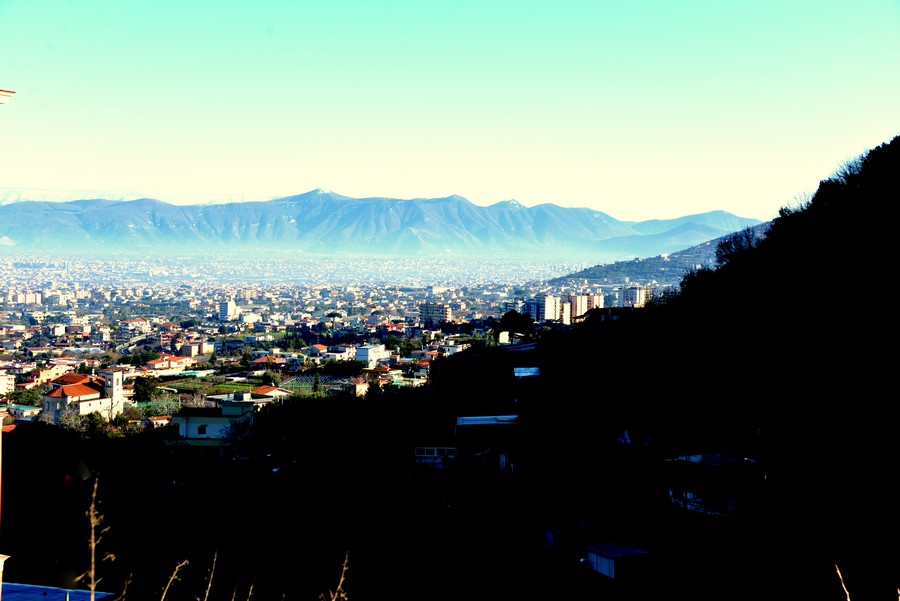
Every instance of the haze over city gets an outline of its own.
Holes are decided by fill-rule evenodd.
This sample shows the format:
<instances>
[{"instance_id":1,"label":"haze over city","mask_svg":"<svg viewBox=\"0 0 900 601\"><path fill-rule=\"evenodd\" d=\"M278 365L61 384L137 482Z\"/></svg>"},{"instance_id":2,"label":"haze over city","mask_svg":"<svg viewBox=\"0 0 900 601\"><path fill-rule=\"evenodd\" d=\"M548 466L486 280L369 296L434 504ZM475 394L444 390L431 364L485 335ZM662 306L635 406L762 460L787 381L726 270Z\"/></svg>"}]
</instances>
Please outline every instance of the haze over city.
<instances>
[{"instance_id":1,"label":"haze over city","mask_svg":"<svg viewBox=\"0 0 900 601\"><path fill-rule=\"evenodd\" d=\"M718 209L765 221L809 194L843 162L896 135L900 82L893 76L900 53L900 6L896 1L755 3L725 6L714 2L615 4L606 2L522 3L310 3L157 2L150 4L0 1L0 39L4 40L0 87L17 92L0 115L0 201L151 197L177 204L266 200L322 188L352 197L434 198L458 194L481 206L513 198L527 206L545 203L597 209L621 220L663 219Z\"/></svg>"}]
</instances>

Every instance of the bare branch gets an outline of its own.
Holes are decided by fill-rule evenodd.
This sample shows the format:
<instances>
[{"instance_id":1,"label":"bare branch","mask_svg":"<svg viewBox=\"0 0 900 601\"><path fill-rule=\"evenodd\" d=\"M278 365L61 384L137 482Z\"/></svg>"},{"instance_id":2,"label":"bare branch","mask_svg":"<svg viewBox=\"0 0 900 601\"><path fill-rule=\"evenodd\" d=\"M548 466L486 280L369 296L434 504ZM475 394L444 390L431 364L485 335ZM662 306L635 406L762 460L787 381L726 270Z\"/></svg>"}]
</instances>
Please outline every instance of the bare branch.
<instances>
[{"instance_id":1,"label":"bare branch","mask_svg":"<svg viewBox=\"0 0 900 601\"><path fill-rule=\"evenodd\" d=\"M176 565L165 587L161 597L161 601L165 601L166 596L170 587L175 580L180 580L177 576L178 572L185 566L189 564L188 560L185 560Z\"/></svg>"}]
</instances>

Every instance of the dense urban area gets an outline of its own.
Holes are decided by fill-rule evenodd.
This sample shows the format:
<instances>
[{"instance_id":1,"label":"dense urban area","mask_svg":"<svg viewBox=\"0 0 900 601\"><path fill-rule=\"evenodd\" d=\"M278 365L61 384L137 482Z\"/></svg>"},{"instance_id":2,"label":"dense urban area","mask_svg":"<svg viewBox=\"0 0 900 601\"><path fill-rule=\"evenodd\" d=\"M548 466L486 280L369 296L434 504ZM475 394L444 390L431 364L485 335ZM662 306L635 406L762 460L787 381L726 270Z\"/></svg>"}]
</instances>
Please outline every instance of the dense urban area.
<instances>
[{"instance_id":1,"label":"dense urban area","mask_svg":"<svg viewBox=\"0 0 900 601\"><path fill-rule=\"evenodd\" d=\"M388 367L392 377L382 376L383 384L421 384L431 359L465 349L471 341L510 343L533 338L544 327L560 327L581 320L592 309L641 306L664 287L629 282L627 276L619 285L581 280L581 285L551 285L548 280L580 267L572 264L507 262L397 261L323 258L312 261L257 261L204 258L154 261L69 258L59 259L18 257L2 260L6 287L2 292L0 339L4 350L0 391L10 399L40 400L32 391L49 394L53 379L67 372L129 365L125 380L139 376L210 375L196 372L197 365L209 370L238 371L245 354L258 366L278 362L279 372L296 373L332 362L364 363L364 368ZM509 311L533 322L517 331L495 329ZM35 412L13 406L13 415ZM63 403L69 409L88 406L80 403Z\"/></svg>"}]
</instances>

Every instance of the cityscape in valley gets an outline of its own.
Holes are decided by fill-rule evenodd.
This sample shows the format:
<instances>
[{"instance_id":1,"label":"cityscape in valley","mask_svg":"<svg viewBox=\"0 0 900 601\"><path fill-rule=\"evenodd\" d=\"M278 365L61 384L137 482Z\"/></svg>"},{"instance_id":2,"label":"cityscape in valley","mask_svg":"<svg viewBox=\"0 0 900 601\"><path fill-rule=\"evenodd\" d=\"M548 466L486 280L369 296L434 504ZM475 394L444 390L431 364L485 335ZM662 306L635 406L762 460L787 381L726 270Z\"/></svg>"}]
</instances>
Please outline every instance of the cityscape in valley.
<instances>
[{"instance_id":1,"label":"cityscape in valley","mask_svg":"<svg viewBox=\"0 0 900 601\"><path fill-rule=\"evenodd\" d=\"M900 55L900 5L885 2L770 6L757 3L542 3L192 2L1 1L0 137L0 593L10 601L550 601L577 599L608 601L810 599L816 601L900 600L900 441L892 411L895 311L889 302L830 293L837 274L869 290L883 280L895 250L892 208L900 193L899 79L889 77Z\"/></svg>"},{"instance_id":2,"label":"cityscape in valley","mask_svg":"<svg viewBox=\"0 0 900 601\"><path fill-rule=\"evenodd\" d=\"M191 259L123 260L25 257L0 259L5 276L0 337L4 352L2 394L20 396L26 391L50 392L56 375L85 368L115 368L117 357L152 353L153 359L126 372L129 378L193 373L198 363L212 369L233 364L247 352L261 365L277 360L282 372L299 373L332 361L360 362L360 368L391 368L380 379L383 385L423 384L431 359L466 349L472 341L508 344L534 340L542 328L563 327L583 321L590 311L640 308L673 287L674 282L594 281L586 280L553 282L585 267L575 264L515 260L504 261L342 258L244 260L208 256ZM46 418L58 424L61 408L85 417L97 406L76 397L55 407ZM528 328L499 331L502 317L511 312L522 317ZM13 403L12 416L34 417L35 408ZM118 418L126 407L121 401L112 412L110 406L99 413ZM367 384L360 387L345 377L345 384L364 394Z\"/></svg>"},{"instance_id":3,"label":"cityscape in valley","mask_svg":"<svg viewBox=\"0 0 900 601\"><path fill-rule=\"evenodd\" d=\"M654 599L685 578L695 599L757 599L769 589L766 580L748 581L760 554L770 554L767 568L790 594L839 599L848 586L872 600L897 589L896 553L861 543L867 532L893 533L892 478L896 437L870 420L868 403L835 416L814 410L808 401L838 394L878 399L884 355L834 353L835 341L866 349L882 318L877 311L836 321L830 303L811 302L800 312L759 300L747 290L786 289L800 272L813 279L852 269L866 278L882 271L878 260L857 265L834 240L862 247L864 205L895 187L900 137L826 178L807 205L783 209L779 217L669 254L604 264L513 258L295 256L251 252L163 256L9 253L0 255L4 279L0 295L0 392L3 396L2 527L0 541L11 558L3 576L12 587L154 601L174 587L179 598L235 599L237 594L277 599L376 599L402 581L401 599L503 599L593 596L613 600ZM761 374L777 373L775 394L755 391ZM846 487L821 495L837 469ZM116 554L117 562L97 565L96 552ZM876 238L876 257L887 257L885 236ZM853 469L861 461L884 477Z\"/></svg>"}]
</instances>

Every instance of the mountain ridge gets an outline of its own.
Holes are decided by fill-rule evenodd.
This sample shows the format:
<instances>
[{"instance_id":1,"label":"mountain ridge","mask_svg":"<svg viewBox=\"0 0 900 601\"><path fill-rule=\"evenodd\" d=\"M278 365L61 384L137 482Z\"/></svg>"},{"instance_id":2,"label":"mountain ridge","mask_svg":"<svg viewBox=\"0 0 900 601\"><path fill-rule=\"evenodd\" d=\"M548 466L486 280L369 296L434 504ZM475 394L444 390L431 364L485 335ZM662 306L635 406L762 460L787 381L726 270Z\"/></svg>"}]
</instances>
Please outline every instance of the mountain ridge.
<instances>
[{"instance_id":1,"label":"mountain ridge","mask_svg":"<svg viewBox=\"0 0 900 601\"><path fill-rule=\"evenodd\" d=\"M664 220L620 221L602 212L585 208L565 208L548 202L527 208L513 199L482 207L456 194L441 198L400 199L384 197L353 198L319 189L265 201L193 205L176 205L150 198L127 200L87 199L62 202L22 201L0 206L0 238L7 250L33 250L170 252L188 245L210 251L279 249L312 254L354 253L364 255L432 256L440 252L475 257L509 253L524 257L562 255L604 262L669 253L761 222L719 210Z\"/></svg>"}]
</instances>

